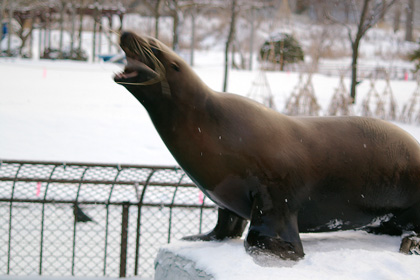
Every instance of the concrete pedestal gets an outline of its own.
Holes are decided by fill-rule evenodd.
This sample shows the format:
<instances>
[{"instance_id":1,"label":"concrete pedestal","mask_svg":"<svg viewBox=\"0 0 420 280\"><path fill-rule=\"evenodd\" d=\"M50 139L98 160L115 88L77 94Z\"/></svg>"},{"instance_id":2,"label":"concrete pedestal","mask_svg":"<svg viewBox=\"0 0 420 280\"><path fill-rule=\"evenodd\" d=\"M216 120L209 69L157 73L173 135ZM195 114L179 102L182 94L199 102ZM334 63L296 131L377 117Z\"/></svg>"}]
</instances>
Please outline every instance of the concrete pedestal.
<instances>
[{"instance_id":1,"label":"concrete pedestal","mask_svg":"<svg viewBox=\"0 0 420 280\"><path fill-rule=\"evenodd\" d=\"M163 279L172 280L186 280L201 279L205 280L210 279L215 279L212 275L205 271L197 267L196 262L190 258L179 255L175 252L169 249L164 248L159 250L158 254L155 261L155 279L160 280L165 280Z\"/></svg>"},{"instance_id":2,"label":"concrete pedestal","mask_svg":"<svg viewBox=\"0 0 420 280\"><path fill-rule=\"evenodd\" d=\"M375 235L360 231L346 231L342 232L301 234L302 243L305 250L305 257L297 262L274 259L269 259L261 265L257 265L251 256L245 252L243 240L227 240L220 242L194 242L178 241L167 245L161 248L155 260L155 280L202 279L231 280L279 279L298 280L351 279L419 279L420 271L419 256L408 256L397 252L402 238L396 237Z\"/></svg>"}]
</instances>

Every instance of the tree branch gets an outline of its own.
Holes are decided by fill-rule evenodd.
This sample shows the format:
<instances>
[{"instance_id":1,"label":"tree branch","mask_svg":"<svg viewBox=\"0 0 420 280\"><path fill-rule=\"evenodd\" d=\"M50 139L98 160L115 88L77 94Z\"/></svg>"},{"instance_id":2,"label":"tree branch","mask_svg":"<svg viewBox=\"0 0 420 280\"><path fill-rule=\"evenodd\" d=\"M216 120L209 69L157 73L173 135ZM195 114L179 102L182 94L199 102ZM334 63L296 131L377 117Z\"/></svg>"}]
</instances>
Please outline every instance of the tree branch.
<instances>
[{"instance_id":1,"label":"tree branch","mask_svg":"<svg viewBox=\"0 0 420 280\"><path fill-rule=\"evenodd\" d=\"M346 28L350 41L353 42L352 34L350 25L347 24L339 20L332 16L329 12L325 12L324 16L326 20L327 20L334 24L338 24Z\"/></svg>"},{"instance_id":2,"label":"tree branch","mask_svg":"<svg viewBox=\"0 0 420 280\"><path fill-rule=\"evenodd\" d=\"M385 14L389 9L396 1L397 0L391 0L391 1L384 5L382 5L382 2L378 2L376 5L372 10L372 12L370 16L364 25L361 30L361 34L363 38L364 34L380 20L381 15Z\"/></svg>"}]
</instances>

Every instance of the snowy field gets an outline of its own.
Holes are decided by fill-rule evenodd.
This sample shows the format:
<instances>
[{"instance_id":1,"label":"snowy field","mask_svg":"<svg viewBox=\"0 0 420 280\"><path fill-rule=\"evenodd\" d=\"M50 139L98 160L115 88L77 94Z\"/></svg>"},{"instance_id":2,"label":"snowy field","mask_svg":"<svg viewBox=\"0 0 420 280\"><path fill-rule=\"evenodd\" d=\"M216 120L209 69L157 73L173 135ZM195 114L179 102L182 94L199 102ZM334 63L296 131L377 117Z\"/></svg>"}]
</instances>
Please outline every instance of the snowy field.
<instances>
[{"instance_id":1,"label":"snowy field","mask_svg":"<svg viewBox=\"0 0 420 280\"><path fill-rule=\"evenodd\" d=\"M0 59L0 159L42 160L88 162L172 165L177 164L160 139L142 106L122 87L112 81L113 73L120 70L120 66L111 64L9 59ZM261 274L273 279L284 277L288 279L420 279L420 256L404 256L398 253L400 237L377 236L352 231L323 234L302 234L306 258L295 264L285 262L274 268L262 268L253 263L246 253L240 241L203 245L199 243L191 244L190 256L202 260L204 266L210 264L220 279L261 279ZM209 86L219 91L222 86L222 52L197 52L195 70ZM278 109L282 110L286 99L298 82L298 73L272 73L266 74ZM324 113L339 82L337 77L315 75L313 79L315 92ZM231 71L228 91L246 96L258 75L257 71ZM418 85L412 81L392 81L391 85L400 109L408 100ZM356 113L360 110L360 102L369 89L369 81L363 81L360 85ZM396 123L416 137L420 141L420 126ZM246 275L238 275L227 263L226 259L235 259L235 269L245 270ZM1 279L59 279L50 277L22 277L0 276ZM380 93L385 86L385 81L377 81L377 89ZM347 87L350 81L345 80Z\"/></svg>"}]
</instances>

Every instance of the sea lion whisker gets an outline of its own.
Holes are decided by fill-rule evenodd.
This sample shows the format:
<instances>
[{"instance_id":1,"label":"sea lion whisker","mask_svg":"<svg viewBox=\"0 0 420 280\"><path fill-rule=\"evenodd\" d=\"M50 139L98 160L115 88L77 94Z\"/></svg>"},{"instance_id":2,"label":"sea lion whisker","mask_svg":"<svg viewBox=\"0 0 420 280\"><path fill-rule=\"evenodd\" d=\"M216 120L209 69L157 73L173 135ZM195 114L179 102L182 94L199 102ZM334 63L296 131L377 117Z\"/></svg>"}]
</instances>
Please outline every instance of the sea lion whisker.
<instances>
[{"instance_id":1,"label":"sea lion whisker","mask_svg":"<svg viewBox=\"0 0 420 280\"><path fill-rule=\"evenodd\" d=\"M150 44L144 41L137 38L130 38L130 40L126 41L121 46L126 53L127 57L131 57L142 62L151 69L157 74L157 76L147 81L135 83L131 82L117 81L118 84L127 85L135 85L139 86L150 85L158 83L166 80L166 71L163 65L155 55ZM162 84L165 89L167 87ZM168 89L163 91L168 92ZM127 70L127 66L125 70Z\"/></svg>"},{"instance_id":2,"label":"sea lion whisker","mask_svg":"<svg viewBox=\"0 0 420 280\"><path fill-rule=\"evenodd\" d=\"M116 35L120 36L121 34L121 32L113 30L112 28L107 26L100 21L102 20L94 20L94 22L102 27L102 29L115 34Z\"/></svg>"},{"instance_id":3,"label":"sea lion whisker","mask_svg":"<svg viewBox=\"0 0 420 280\"><path fill-rule=\"evenodd\" d=\"M129 43L133 45L127 47L142 60L147 63L148 62L152 64L156 72L163 77L166 76L166 72L164 67L157 57L153 53L151 45L145 42L141 42L141 41L137 39L132 39Z\"/></svg>"}]
</instances>

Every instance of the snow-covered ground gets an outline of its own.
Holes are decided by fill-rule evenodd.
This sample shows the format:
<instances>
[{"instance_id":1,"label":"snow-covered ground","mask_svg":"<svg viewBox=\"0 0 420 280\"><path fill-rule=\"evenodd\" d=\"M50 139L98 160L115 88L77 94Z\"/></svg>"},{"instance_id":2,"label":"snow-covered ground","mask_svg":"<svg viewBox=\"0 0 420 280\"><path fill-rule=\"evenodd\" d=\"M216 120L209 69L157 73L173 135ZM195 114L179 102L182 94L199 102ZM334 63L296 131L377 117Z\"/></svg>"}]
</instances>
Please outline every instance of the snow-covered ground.
<instances>
[{"instance_id":1,"label":"snow-covered ground","mask_svg":"<svg viewBox=\"0 0 420 280\"><path fill-rule=\"evenodd\" d=\"M10 59L0 59L0 159L44 160L63 161L172 165L177 164L160 139L143 107L122 87L113 83L112 74L120 70L120 66L112 64ZM231 279L259 279L263 271L272 278L306 279L420 279L420 256L406 256L398 253L400 238L369 235L363 232L339 232L320 234L302 234L306 255L304 260L292 265L286 262L275 268L263 268L254 264L244 250L241 242L218 243L201 247L199 243L189 254L198 259L202 256L213 260L202 265L211 265L216 274ZM196 53L196 72L213 89L220 90L222 86L222 52L201 51ZM274 72L266 74L278 109L283 110L286 99L299 81L299 74ZM336 77L315 75L313 79L314 89L324 113L340 80ZM231 71L228 91L246 96L258 75L257 71ZM400 109L408 100L418 85L412 81L392 81L391 85ZM356 111L360 110L361 101L370 88L366 80L359 85ZM398 124L420 141L420 126L397 123ZM235 269L227 265L224 258L235 258ZM386 82L379 80L376 84L378 92L383 91ZM24 277L0 276L0 279L29 279ZM238 275L234 270L246 270L246 275ZM48 276L40 279L56 279ZM28 277L35 280L40 277ZM347 87L350 81L345 80Z\"/></svg>"}]
</instances>

